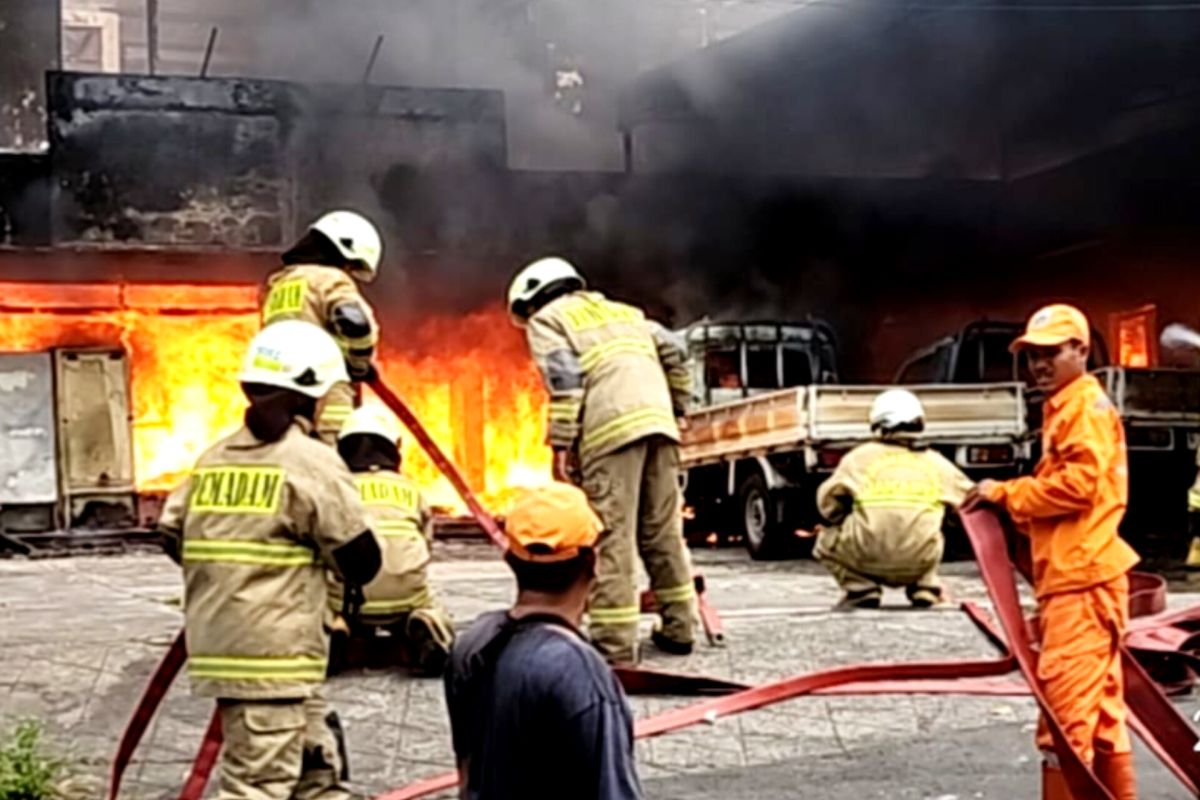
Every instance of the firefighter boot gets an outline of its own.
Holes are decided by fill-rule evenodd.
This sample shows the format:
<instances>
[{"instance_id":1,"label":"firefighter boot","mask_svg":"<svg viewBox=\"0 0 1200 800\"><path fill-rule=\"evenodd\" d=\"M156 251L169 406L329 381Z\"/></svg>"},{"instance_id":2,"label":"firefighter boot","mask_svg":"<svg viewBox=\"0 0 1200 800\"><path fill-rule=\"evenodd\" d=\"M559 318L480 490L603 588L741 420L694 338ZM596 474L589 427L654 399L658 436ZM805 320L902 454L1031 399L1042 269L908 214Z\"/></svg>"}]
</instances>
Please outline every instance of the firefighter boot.
<instances>
[{"instance_id":1,"label":"firefighter boot","mask_svg":"<svg viewBox=\"0 0 1200 800\"><path fill-rule=\"evenodd\" d=\"M656 626L651 635L651 641L659 650L669 655L684 656L689 655L693 652L694 646L693 642L689 641L681 641L673 639L665 634L661 628Z\"/></svg>"},{"instance_id":2,"label":"firefighter boot","mask_svg":"<svg viewBox=\"0 0 1200 800\"><path fill-rule=\"evenodd\" d=\"M846 591L842 599L834 606L834 610L845 611L860 609L879 609L883 590L878 586L867 589Z\"/></svg>"},{"instance_id":3,"label":"firefighter boot","mask_svg":"<svg viewBox=\"0 0 1200 800\"><path fill-rule=\"evenodd\" d=\"M434 678L443 673L450 656L450 647L454 642L454 632L437 611L431 608L418 608L408 615L408 620L404 626L404 638L408 639L410 651L413 655L413 664L420 673Z\"/></svg>"},{"instance_id":4,"label":"firefighter boot","mask_svg":"<svg viewBox=\"0 0 1200 800\"><path fill-rule=\"evenodd\" d=\"M943 602L943 592L940 586L927 586L914 584L906 587L906 594L911 605L915 608L923 609L932 607Z\"/></svg>"},{"instance_id":5,"label":"firefighter boot","mask_svg":"<svg viewBox=\"0 0 1200 800\"><path fill-rule=\"evenodd\" d=\"M1057 762L1057 758L1051 754L1042 763L1042 800L1073 800L1067 781Z\"/></svg>"},{"instance_id":6,"label":"firefighter boot","mask_svg":"<svg viewBox=\"0 0 1200 800\"><path fill-rule=\"evenodd\" d=\"M413 664L421 674L433 677L440 676L444 671L454 639L453 631L444 616L436 609L418 609L410 613L405 625L405 636L411 649Z\"/></svg>"},{"instance_id":7,"label":"firefighter boot","mask_svg":"<svg viewBox=\"0 0 1200 800\"><path fill-rule=\"evenodd\" d=\"M1095 757L1094 770L1101 783L1106 787L1116 800L1137 800L1137 794L1132 752L1119 754L1107 752L1102 749L1097 749Z\"/></svg>"}]
</instances>

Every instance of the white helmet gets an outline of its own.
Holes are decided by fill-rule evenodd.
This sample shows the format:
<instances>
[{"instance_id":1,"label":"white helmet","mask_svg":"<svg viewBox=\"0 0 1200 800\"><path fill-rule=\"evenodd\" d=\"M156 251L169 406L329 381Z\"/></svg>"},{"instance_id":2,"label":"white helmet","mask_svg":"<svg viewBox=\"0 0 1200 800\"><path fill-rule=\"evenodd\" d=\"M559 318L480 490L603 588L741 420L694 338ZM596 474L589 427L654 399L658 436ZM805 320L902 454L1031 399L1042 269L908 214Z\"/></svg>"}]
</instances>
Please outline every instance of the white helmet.
<instances>
[{"instance_id":1,"label":"white helmet","mask_svg":"<svg viewBox=\"0 0 1200 800\"><path fill-rule=\"evenodd\" d=\"M353 211L339 210L326 213L312 224L308 230L321 233L337 248L344 258L354 263L352 270L356 277L365 282L369 282L375 278L381 257L382 247L381 237L373 224L363 216Z\"/></svg>"},{"instance_id":2,"label":"white helmet","mask_svg":"<svg viewBox=\"0 0 1200 800\"><path fill-rule=\"evenodd\" d=\"M560 257L546 257L530 263L517 274L510 285L507 299L510 316L514 324L523 327L526 323L531 312L530 306L536 297L552 285L564 282L572 282L580 289L585 288L586 282L573 265Z\"/></svg>"},{"instance_id":3,"label":"white helmet","mask_svg":"<svg viewBox=\"0 0 1200 800\"><path fill-rule=\"evenodd\" d=\"M319 326L300 320L284 320L265 326L252 340L245 356L238 380L244 384L257 384L289 389L317 399L322 398L335 383L348 381L344 355L335 340Z\"/></svg>"},{"instance_id":4,"label":"white helmet","mask_svg":"<svg viewBox=\"0 0 1200 800\"><path fill-rule=\"evenodd\" d=\"M925 412L920 400L910 391L903 389L890 389L879 394L872 403L869 419L872 430L878 429L891 430L904 425L924 421Z\"/></svg>"},{"instance_id":5,"label":"white helmet","mask_svg":"<svg viewBox=\"0 0 1200 800\"><path fill-rule=\"evenodd\" d=\"M346 420L338 434L339 440L355 435L373 435L385 439L390 443L398 445L401 438L401 429L399 423L392 414L382 407L371 405L356 408Z\"/></svg>"}]
</instances>

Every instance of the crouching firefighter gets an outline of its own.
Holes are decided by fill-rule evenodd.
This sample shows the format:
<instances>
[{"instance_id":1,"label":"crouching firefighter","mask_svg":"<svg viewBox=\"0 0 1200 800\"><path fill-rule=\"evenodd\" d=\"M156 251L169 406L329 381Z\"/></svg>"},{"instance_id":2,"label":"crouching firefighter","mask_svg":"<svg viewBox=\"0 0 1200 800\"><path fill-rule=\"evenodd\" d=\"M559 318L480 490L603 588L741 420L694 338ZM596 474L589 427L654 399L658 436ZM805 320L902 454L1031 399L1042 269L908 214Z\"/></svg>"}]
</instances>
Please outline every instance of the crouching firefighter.
<instances>
[{"instance_id":1,"label":"crouching firefighter","mask_svg":"<svg viewBox=\"0 0 1200 800\"><path fill-rule=\"evenodd\" d=\"M372 530L382 554L382 567L376 578L363 588L361 603L346 604L348 596L334 573L330 573L330 602L333 612L345 615L352 630L364 628L372 635L381 627L405 644L411 664L426 675L441 675L455 637L451 618L432 591L427 576L433 533L432 516L416 484L401 474L400 428L398 422L384 409L370 405L356 409L339 432L338 451L351 470Z\"/></svg>"},{"instance_id":2,"label":"crouching firefighter","mask_svg":"<svg viewBox=\"0 0 1200 800\"><path fill-rule=\"evenodd\" d=\"M696 600L689 554L683 539L679 471L679 418L685 414L690 400L691 382L686 343L637 309L585 290L585 281L570 263L558 258L544 258L529 265L514 278L507 299L513 322L526 330L528 344L550 394L548 440L554 451L554 477L579 483L607 528L597 545L598 569L589 607L591 639L611 663L636 663L640 607L636 583L637 557L641 555L660 609L662 625L651 638L664 653L683 655L693 650Z\"/></svg>"},{"instance_id":3,"label":"crouching firefighter","mask_svg":"<svg viewBox=\"0 0 1200 800\"><path fill-rule=\"evenodd\" d=\"M924 410L918 398L904 389L883 391L872 404L869 421L876 440L855 447L841 460L834 474L818 488L818 511L833 524L820 531L813 554L829 571L845 593L838 608L879 608L883 586L904 587L909 600L914 607L930 607L942 601L943 591L937 572L945 549L942 530L946 505L957 509L974 483L941 454L920 444L917 438L924 429Z\"/></svg>"},{"instance_id":4,"label":"crouching firefighter","mask_svg":"<svg viewBox=\"0 0 1200 800\"><path fill-rule=\"evenodd\" d=\"M349 379L340 381L331 389L316 423L317 436L332 446L343 423L358 404L356 383L370 379L373 359L380 332L372 309L363 297L356 282L367 283L376 277L383 248L379 234L370 221L352 211L332 211L314 222L303 237L281 256L284 267L267 278L262 307L262 325L267 326L283 320L303 320L319 326L332 335L343 351Z\"/></svg>"},{"instance_id":5,"label":"crouching firefighter","mask_svg":"<svg viewBox=\"0 0 1200 800\"><path fill-rule=\"evenodd\" d=\"M188 672L194 693L217 699L224 738L218 800L341 800L352 797L343 784L348 775L339 721L319 693L326 674L328 637L322 625L327 604L324 569L334 570L347 584L366 585L380 569L380 551L367 525L350 472L325 446L310 436L322 397L346 375L341 349L326 332L307 322L287 321L264 328L252 341L239 378L249 403L243 427L202 454L188 480L170 495L159 524L170 552L183 566Z\"/></svg>"}]
</instances>

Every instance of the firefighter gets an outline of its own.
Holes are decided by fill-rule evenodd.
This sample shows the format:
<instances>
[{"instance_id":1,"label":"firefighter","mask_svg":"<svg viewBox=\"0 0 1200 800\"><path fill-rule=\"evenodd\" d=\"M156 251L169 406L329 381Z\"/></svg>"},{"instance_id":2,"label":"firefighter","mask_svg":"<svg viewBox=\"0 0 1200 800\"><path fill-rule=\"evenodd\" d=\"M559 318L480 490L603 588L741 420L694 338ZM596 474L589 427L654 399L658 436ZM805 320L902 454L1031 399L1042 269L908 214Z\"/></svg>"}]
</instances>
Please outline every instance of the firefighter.
<instances>
[{"instance_id":1,"label":"firefighter","mask_svg":"<svg viewBox=\"0 0 1200 800\"><path fill-rule=\"evenodd\" d=\"M837 608L879 608L883 586L903 586L912 606L925 609L943 601L943 590L937 574L944 548L942 529L946 506L957 508L974 485L958 468L939 453L921 444L918 438L924 429L924 408L917 397L904 389L891 389L875 397L868 419L876 441L860 444L844 456L833 475L818 488L818 511L833 524L820 530L813 554L829 571L845 593Z\"/></svg>"},{"instance_id":2,"label":"firefighter","mask_svg":"<svg viewBox=\"0 0 1200 800\"><path fill-rule=\"evenodd\" d=\"M598 579L589 597L590 635L610 663L636 663L640 605L635 583L637 556L641 556L660 608L661 624L651 639L664 652L683 655L693 650L696 600L689 555L682 534L679 470L679 423L690 401L691 381L686 344L662 326L645 318L641 310L588 291L580 273L563 258L545 258L529 264L512 281L507 302L513 323L525 329L530 349L549 391L548 440L553 449L555 478L580 484L607 528L598 544Z\"/></svg>"},{"instance_id":3,"label":"firefighter","mask_svg":"<svg viewBox=\"0 0 1200 800\"><path fill-rule=\"evenodd\" d=\"M369 220L354 212L341 210L327 213L314 222L302 238L282 255L283 268L268 276L262 310L262 325L267 326L282 320L300 319L319 325L332 335L343 350L349 380L339 382L330 392L316 424L317 436L332 446L342 425L357 404L357 383L370 379L379 332L372 308L363 297L356 282L366 283L375 280L380 261L382 245L379 233Z\"/></svg>"},{"instance_id":4,"label":"firefighter","mask_svg":"<svg viewBox=\"0 0 1200 800\"><path fill-rule=\"evenodd\" d=\"M1085 314L1070 305L1056 304L1039 309L1029 320L1025 333L1012 344L1013 351L1026 353L1037 387L1044 391L1043 453L1032 475L1003 482L981 481L977 494L1005 509L1023 535L1029 536L1041 642L1037 671L1048 701L1071 747L1118 800L1135 800L1136 791L1131 744L1125 720L1124 682L1119 645L1128 621L1129 570L1140 560L1118 533L1128 500L1127 462L1122 421L1098 380L1086 371L1091 329ZM1036 740L1043 753L1043 797L1052 800L1072 797L1055 755L1050 731L1040 723Z\"/></svg>"},{"instance_id":5,"label":"firefighter","mask_svg":"<svg viewBox=\"0 0 1200 800\"><path fill-rule=\"evenodd\" d=\"M383 566L374 580L363 589L363 601L349 622L373 628L384 628L405 643L411 655L411 662L424 674L440 676L454 640L451 617L434 596L425 571L431 559L434 519L417 486L401 474L401 441L399 424L390 413L376 406L362 406L353 412L339 433L338 451L352 472L372 530L382 553ZM331 573L330 602L334 612L345 612L343 586Z\"/></svg>"},{"instance_id":6,"label":"firefighter","mask_svg":"<svg viewBox=\"0 0 1200 800\"><path fill-rule=\"evenodd\" d=\"M327 602L324 569L332 569L351 585L364 585L376 575L382 560L347 468L310 435L320 403L332 386L346 378L343 354L331 335L304 321L285 321L265 327L251 342L239 379L249 403L243 427L202 454L188 480L170 495L159 524L170 554L183 565L188 677L196 694L217 699L224 738L218 800L343 800L352 796L344 786L347 773L340 723L320 694L327 667L328 638L322 624Z\"/></svg>"}]
</instances>

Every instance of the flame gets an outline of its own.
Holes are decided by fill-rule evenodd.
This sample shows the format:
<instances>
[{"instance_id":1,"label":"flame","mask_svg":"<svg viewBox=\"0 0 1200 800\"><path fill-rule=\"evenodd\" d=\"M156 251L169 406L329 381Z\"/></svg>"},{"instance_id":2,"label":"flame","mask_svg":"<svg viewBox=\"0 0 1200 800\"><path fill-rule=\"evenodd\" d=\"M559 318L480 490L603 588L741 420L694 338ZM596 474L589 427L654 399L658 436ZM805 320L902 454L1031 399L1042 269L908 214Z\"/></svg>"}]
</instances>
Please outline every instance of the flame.
<instances>
[{"instance_id":1,"label":"flame","mask_svg":"<svg viewBox=\"0 0 1200 800\"><path fill-rule=\"evenodd\" d=\"M258 327L257 287L244 285L118 284L47 284L0 282L0 351L26 352L65 347L120 347L129 355L135 474L139 491L170 489L180 481L206 447L239 427L245 404L235 378L246 346ZM388 383L403 395L434 438L466 473L469 481L490 507L501 511L515 488L549 482L551 454L543 444L544 392L520 335L500 308L452 318L431 318L410 329L385 330L380 367ZM450 486L412 440L405 437L405 471L423 487L431 504L459 512L463 506Z\"/></svg>"}]
</instances>

